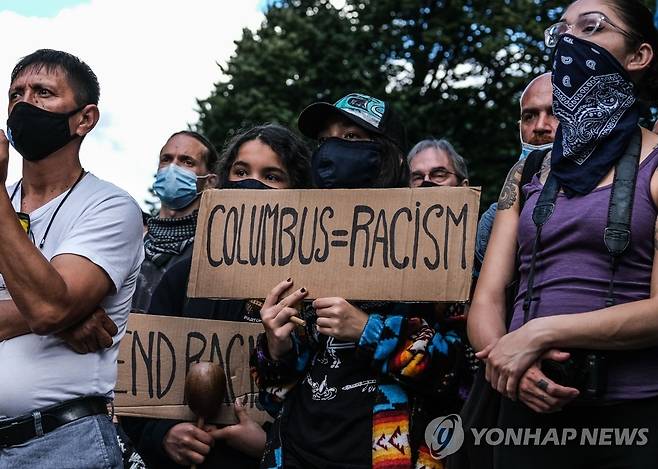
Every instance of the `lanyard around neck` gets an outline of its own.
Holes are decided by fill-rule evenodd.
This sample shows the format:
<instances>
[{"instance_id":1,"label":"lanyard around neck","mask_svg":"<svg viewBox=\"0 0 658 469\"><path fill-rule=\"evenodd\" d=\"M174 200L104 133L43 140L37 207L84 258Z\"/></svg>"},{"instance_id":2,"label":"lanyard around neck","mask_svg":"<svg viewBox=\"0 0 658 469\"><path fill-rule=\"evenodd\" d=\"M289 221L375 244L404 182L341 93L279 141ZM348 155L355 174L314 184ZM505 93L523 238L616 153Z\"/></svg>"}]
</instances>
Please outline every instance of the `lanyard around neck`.
<instances>
[{"instance_id":1,"label":"lanyard around neck","mask_svg":"<svg viewBox=\"0 0 658 469\"><path fill-rule=\"evenodd\" d=\"M51 227L55 218L63 204L64 204L70 195L84 176L86 174L84 168L82 168L80 174L74 183L68 191L64 197L57 206L53 214L50 219L44 234L38 246L39 249L42 250ZM13 202L14 197L22 183L22 178L17 184L12 193L10 199Z\"/></svg>"}]
</instances>

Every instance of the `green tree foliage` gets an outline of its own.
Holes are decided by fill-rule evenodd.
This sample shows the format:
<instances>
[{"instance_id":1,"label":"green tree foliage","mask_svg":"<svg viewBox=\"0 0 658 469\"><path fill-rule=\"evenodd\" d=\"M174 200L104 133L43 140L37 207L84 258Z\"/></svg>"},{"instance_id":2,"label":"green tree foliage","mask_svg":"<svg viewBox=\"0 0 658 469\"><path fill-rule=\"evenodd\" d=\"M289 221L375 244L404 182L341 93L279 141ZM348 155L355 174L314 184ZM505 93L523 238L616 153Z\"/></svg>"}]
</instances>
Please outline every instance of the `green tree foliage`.
<instances>
[{"instance_id":1,"label":"green tree foliage","mask_svg":"<svg viewBox=\"0 0 658 469\"><path fill-rule=\"evenodd\" d=\"M219 147L229 135L238 129L267 122L277 122L296 129L296 118L303 107L317 100L335 100L349 91L366 90L379 97L384 94L387 81L386 71L379 56L372 49L372 35L357 31L341 11L335 8L326 0L298 0L289 2L276 2L268 8L265 20L256 34L245 28L242 39L238 40L235 54L221 70L226 78L215 85L215 89L209 98L199 102L200 110L199 128Z\"/></svg>"},{"instance_id":2,"label":"green tree foliage","mask_svg":"<svg viewBox=\"0 0 658 469\"><path fill-rule=\"evenodd\" d=\"M305 106L317 100L333 101L350 92L359 91L391 100L405 122L410 146L421 139L430 136L447 138L468 161L472 185L484 186L482 208L495 199L506 173L519 155L519 94L530 79L546 70L550 52L543 45L543 29L559 19L565 2L549 0L348 0L338 9L329 0L279 0L269 4L263 24L255 33L245 29L234 54L221 70L223 75L209 98L199 101L199 128L220 148L228 136L238 129L265 122L278 122L296 129L296 117Z\"/></svg>"},{"instance_id":3,"label":"green tree foliage","mask_svg":"<svg viewBox=\"0 0 658 469\"><path fill-rule=\"evenodd\" d=\"M557 19L561 13L558 7L562 2L546 1L490 1L482 0L452 1L371 0L359 3L360 21L371 25L386 42L383 47L387 54L388 75L398 78L391 92L391 101L399 103L405 118L411 143L428 136L446 137L469 162L471 184L483 186L483 206L496 197L506 173L518 156L519 151L518 128L520 92L531 78L544 71L548 56L543 43L543 29Z\"/></svg>"}]
</instances>

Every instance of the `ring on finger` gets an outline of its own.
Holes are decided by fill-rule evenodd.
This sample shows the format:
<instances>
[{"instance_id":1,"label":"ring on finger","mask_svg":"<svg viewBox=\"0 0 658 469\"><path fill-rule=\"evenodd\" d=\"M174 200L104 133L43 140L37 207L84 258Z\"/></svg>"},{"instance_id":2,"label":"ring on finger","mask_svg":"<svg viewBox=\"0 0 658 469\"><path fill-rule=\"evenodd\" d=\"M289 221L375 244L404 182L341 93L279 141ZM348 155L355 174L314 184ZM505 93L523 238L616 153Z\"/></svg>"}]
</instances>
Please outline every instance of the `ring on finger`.
<instances>
[{"instance_id":1,"label":"ring on finger","mask_svg":"<svg viewBox=\"0 0 658 469\"><path fill-rule=\"evenodd\" d=\"M548 383L547 381L543 379L539 379L536 383L536 386L540 389L546 392L548 388Z\"/></svg>"}]
</instances>

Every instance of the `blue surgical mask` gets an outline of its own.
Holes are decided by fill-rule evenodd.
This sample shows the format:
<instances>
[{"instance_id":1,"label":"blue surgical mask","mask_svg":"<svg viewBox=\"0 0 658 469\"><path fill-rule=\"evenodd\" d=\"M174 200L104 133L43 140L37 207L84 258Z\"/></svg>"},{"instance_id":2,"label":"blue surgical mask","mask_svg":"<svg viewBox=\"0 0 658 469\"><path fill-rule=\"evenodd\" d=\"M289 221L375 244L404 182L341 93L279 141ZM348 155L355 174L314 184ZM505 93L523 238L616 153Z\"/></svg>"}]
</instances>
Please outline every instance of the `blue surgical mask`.
<instances>
[{"instance_id":1,"label":"blue surgical mask","mask_svg":"<svg viewBox=\"0 0 658 469\"><path fill-rule=\"evenodd\" d=\"M159 170L157 174L153 189L155 193L166 207L175 210L179 210L188 206L198 197L197 186L197 178L207 178L209 175L197 177L195 173L189 170L182 168L175 164L172 164Z\"/></svg>"},{"instance_id":2,"label":"blue surgical mask","mask_svg":"<svg viewBox=\"0 0 658 469\"><path fill-rule=\"evenodd\" d=\"M549 143L541 145L537 145L529 144L521 141L521 152L519 160L524 160L528 155L534 151L541 151L548 150L552 149L553 143Z\"/></svg>"}]
</instances>

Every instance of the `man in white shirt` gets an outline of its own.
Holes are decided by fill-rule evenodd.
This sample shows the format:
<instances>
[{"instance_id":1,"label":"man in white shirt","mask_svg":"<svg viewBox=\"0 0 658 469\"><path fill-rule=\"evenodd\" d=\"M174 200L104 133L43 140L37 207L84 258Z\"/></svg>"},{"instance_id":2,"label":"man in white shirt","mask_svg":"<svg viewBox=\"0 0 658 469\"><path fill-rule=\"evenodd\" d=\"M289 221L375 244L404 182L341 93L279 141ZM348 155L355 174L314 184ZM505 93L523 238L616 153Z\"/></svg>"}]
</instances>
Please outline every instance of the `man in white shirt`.
<instances>
[{"instance_id":1,"label":"man in white shirt","mask_svg":"<svg viewBox=\"0 0 658 469\"><path fill-rule=\"evenodd\" d=\"M8 139L23 158L23 178L0 193L0 423L0 469L22 467L64 467L68 468L121 467L121 456L107 406L115 384L119 341L124 334L136 278L143 255L142 246L141 212L137 204L127 193L87 172L81 167L79 152L82 140L98 122L99 83L90 68L76 57L61 51L40 50L21 59L12 72L8 107L7 136L0 130L0 182L6 183L8 160ZM117 325L118 331L109 347L93 353L77 354L63 341L67 330L100 309Z\"/></svg>"}]
</instances>

